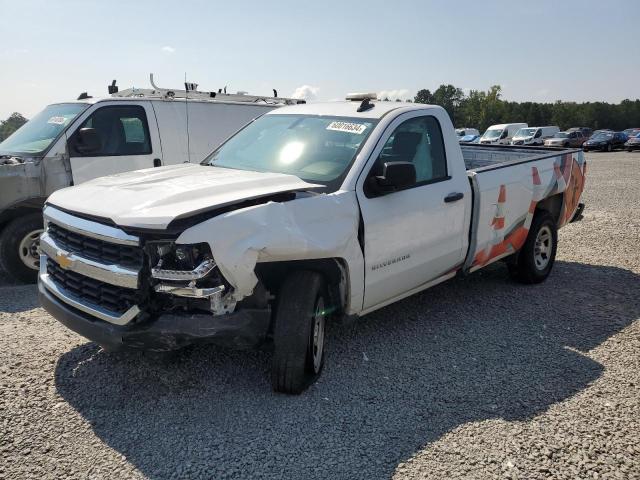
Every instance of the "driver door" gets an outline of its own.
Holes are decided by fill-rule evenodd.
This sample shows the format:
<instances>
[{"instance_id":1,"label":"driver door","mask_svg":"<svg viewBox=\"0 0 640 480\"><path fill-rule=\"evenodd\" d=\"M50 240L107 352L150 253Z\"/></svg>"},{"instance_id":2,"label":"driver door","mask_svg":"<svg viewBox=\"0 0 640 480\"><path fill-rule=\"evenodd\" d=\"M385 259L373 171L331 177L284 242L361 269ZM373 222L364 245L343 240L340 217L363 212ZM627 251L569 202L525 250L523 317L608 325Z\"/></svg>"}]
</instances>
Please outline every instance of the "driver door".
<instances>
[{"instance_id":1,"label":"driver door","mask_svg":"<svg viewBox=\"0 0 640 480\"><path fill-rule=\"evenodd\" d=\"M450 143L446 151L439 120L434 116L412 112L400 116L390 125L373 155L375 159L357 189L358 200L363 218L364 233L365 283L364 310L369 309L401 297L447 274L464 260L468 239L468 216L471 204L471 193L460 151L456 143ZM413 162L416 172L416 182L407 188L383 195L374 193L367 186L380 172L380 167L387 162Z\"/></svg>"},{"instance_id":2,"label":"driver door","mask_svg":"<svg viewBox=\"0 0 640 480\"><path fill-rule=\"evenodd\" d=\"M153 110L146 104L115 104L100 106L85 118L68 141L73 183L78 184L99 177L129 171L160 166L162 156L155 122L150 129L148 118L154 119ZM91 150L83 148L80 129L94 129L99 140Z\"/></svg>"}]
</instances>

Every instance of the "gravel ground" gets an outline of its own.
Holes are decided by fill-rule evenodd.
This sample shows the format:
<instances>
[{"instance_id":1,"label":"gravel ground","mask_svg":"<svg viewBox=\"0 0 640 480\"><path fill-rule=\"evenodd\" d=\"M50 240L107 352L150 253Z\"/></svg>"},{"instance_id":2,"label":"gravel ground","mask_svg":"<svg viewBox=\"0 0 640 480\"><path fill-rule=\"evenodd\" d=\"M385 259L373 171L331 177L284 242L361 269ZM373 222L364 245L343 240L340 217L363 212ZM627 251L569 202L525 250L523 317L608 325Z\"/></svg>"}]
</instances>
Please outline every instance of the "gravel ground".
<instances>
[{"instance_id":1,"label":"gravel ground","mask_svg":"<svg viewBox=\"0 0 640 480\"><path fill-rule=\"evenodd\" d=\"M508 281L504 265L495 265L466 279L454 280L382 310L349 327L334 326L329 334L327 369L318 383L299 398L271 393L267 377L268 352L234 352L203 346L164 356L130 353L109 354L59 325L38 306L34 286L0 285L0 478L246 478L339 479L492 478L563 479L640 478L640 219L640 153L588 154L589 166L585 220L561 230L557 266L545 284L525 287Z\"/></svg>"}]
</instances>

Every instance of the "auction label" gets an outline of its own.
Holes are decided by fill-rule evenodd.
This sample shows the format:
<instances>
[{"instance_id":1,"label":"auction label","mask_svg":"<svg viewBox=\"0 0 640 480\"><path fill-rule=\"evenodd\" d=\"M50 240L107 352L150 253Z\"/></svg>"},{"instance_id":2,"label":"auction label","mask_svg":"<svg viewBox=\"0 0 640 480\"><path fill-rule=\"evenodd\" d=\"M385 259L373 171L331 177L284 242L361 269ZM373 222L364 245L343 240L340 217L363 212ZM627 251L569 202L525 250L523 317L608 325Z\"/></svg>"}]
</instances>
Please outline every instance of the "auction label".
<instances>
[{"instance_id":1,"label":"auction label","mask_svg":"<svg viewBox=\"0 0 640 480\"><path fill-rule=\"evenodd\" d=\"M66 121L66 118L62 116L54 116L49 119L47 123L50 124L60 125L64 125Z\"/></svg>"},{"instance_id":2,"label":"auction label","mask_svg":"<svg viewBox=\"0 0 640 480\"><path fill-rule=\"evenodd\" d=\"M329 124L326 128L328 130L338 131L350 133L361 134L364 132L367 126L363 124L353 123L338 121L334 121Z\"/></svg>"}]
</instances>

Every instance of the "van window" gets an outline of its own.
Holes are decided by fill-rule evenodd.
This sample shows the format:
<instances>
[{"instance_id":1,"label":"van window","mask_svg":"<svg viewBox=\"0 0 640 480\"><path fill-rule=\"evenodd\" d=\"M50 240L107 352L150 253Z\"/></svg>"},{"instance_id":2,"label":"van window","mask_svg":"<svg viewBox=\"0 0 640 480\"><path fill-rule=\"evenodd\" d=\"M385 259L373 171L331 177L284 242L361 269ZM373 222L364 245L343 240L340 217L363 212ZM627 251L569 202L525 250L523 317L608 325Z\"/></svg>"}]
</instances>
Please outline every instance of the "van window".
<instances>
[{"instance_id":1,"label":"van window","mask_svg":"<svg viewBox=\"0 0 640 480\"><path fill-rule=\"evenodd\" d=\"M535 138L540 138L542 135L542 130L540 129L536 131Z\"/></svg>"},{"instance_id":2,"label":"van window","mask_svg":"<svg viewBox=\"0 0 640 480\"><path fill-rule=\"evenodd\" d=\"M101 148L97 151L89 153L80 152L75 148L77 133L73 136L70 142L70 151L72 157L97 156L123 156L146 155L152 152L146 115L143 106L107 106L98 109L79 127L78 131L83 128L91 128L95 129L101 142Z\"/></svg>"},{"instance_id":3,"label":"van window","mask_svg":"<svg viewBox=\"0 0 640 480\"><path fill-rule=\"evenodd\" d=\"M414 163L416 171L416 186L425 183L447 178L447 168L445 150L440 126L437 120L431 116L424 116L410 119L399 125L386 142L376 164L375 170L381 170L385 162L404 161Z\"/></svg>"}]
</instances>

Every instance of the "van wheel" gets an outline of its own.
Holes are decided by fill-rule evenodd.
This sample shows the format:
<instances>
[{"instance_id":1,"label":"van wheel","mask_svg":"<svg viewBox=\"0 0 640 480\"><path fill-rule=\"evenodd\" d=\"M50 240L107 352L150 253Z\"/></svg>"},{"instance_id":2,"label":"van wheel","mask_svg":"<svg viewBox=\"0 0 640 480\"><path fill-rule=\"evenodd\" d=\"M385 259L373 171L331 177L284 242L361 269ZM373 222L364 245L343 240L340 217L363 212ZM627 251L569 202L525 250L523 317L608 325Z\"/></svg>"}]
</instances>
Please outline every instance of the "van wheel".
<instances>
[{"instance_id":1,"label":"van wheel","mask_svg":"<svg viewBox=\"0 0 640 480\"><path fill-rule=\"evenodd\" d=\"M274 319L274 351L271 368L271 380L273 391L297 395L302 392L318 378L324 365L324 344L327 315L326 310L328 296L327 295L323 276L313 271L297 271L288 276L281 287Z\"/></svg>"},{"instance_id":2,"label":"van wheel","mask_svg":"<svg viewBox=\"0 0 640 480\"><path fill-rule=\"evenodd\" d=\"M13 220L6 226L0 235L0 264L5 271L16 280L25 283L32 283L36 282L39 265L39 238L43 230L43 219L41 213L34 213Z\"/></svg>"},{"instance_id":3,"label":"van wheel","mask_svg":"<svg viewBox=\"0 0 640 480\"><path fill-rule=\"evenodd\" d=\"M557 228L553 217L547 212L540 211L535 215L527 238L524 245L518 254L515 262L508 264L510 274L515 280L525 284L532 284L539 283L545 280L552 270L555 259L557 247Z\"/></svg>"},{"instance_id":4,"label":"van wheel","mask_svg":"<svg viewBox=\"0 0 640 480\"><path fill-rule=\"evenodd\" d=\"M606 150L608 151L606 152L612 152L613 149L612 144L607 144Z\"/></svg>"}]
</instances>

